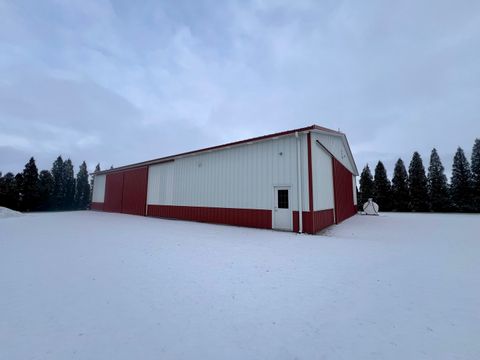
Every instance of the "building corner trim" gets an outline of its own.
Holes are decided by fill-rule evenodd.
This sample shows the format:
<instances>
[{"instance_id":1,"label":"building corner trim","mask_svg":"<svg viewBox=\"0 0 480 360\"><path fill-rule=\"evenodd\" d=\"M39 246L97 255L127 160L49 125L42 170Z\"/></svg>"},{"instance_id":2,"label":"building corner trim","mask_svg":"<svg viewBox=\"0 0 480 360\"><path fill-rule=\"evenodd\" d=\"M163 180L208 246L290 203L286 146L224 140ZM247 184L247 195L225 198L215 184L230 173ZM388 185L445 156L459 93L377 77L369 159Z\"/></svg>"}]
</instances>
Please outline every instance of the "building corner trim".
<instances>
[{"instance_id":1,"label":"building corner trim","mask_svg":"<svg viewBox=\"0 0 480 360\"><path fill-rule=\"evenodd\" d=\"M313 186L313 182L312 157L311 134L311 132L308 132L307 137L308 160L308 182L309 204L309 211L310 215L309 218L311 223L309 225L312 235L315 231L314 224L314 215Z\"/></svg>"}]
</instances>

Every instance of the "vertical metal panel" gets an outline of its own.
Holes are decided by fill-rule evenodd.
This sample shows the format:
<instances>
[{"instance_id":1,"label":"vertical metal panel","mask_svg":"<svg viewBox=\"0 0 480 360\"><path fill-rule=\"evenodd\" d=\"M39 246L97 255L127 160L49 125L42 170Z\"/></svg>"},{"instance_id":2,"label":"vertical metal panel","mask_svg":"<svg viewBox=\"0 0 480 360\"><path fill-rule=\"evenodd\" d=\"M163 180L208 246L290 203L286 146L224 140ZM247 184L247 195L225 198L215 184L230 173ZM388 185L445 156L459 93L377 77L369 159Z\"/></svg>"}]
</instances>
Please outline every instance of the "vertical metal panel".
<instances>
[{"instance_id":1,"label":"vertical metal panel","mask_svg":"<svg viewBox=\"0 0 480 360\"><path fill-rule=\"evenodd\" d=\"M105 195L105 187L106 175L98 175L94 176L94 181L92 198L92 202L101 203L105 202L104 201Z\"/></svg>"},{"instance_id":2,"label":"vertical metal panel","mask_svg":"<svg viewBox=\"0 0 480 360\"><path fill-rule=\"evenodd\" d=\"M147 203L154 205L172 205L173 185L173 162L169 162L165 163L149 166L148 177L148 182Z\"/></svg>"},{"instance_id":3,"label":"vertical metal panel","mask_svg":"<svg viewBox=\"0 0 480 360\"><path fill-rule=\"evenodd\" d=\"M123 178L124 174L121 172L117 173L110 173L106 174L105 198L104 207L104 211L113 212L122 212L123 184Z\"/></svg>"},{"instance_id":4,"label":"vertical metal panel","mask_svg":"<svg viewBox=\"0 0 480 360\"><path fill-rule=\"evenodd\" d=\"M122 207L122 213L137 215L145 215L146 208L148 167L141 167L123 172L123 184Z\"/></svg>"},{"instance_id":5,"label":"vertical metal panel","mask_svg":"<svg viewBox=\"0 0 480 360\"><path fill-rule=\"evenodd\" d=\"M302 221L304 225L303 232L311 234L315 234L327 227L334 224L334 209L326 209L312 212L304 211L302 214ZM298 212L294 210L293 215L293 231L297 232L299 228L298 219Z\"/></svg>"},{"instance_id":6,"label":"vertical metal panel","mask_svg":"<svg viewBox=\"0 0 480 360\"><path fill-rule=\"evenodd\" d=\"M178 158L173 163L151 166L150 170L148 192L148 204L155 205L168 205L198 207L208 207L246 209L266 209L271 210L273 205L273 185L291 185L292 203L296 209L297 204L296 147L296 140L294 135L280 138L199 154Z\"/></svg>"},{"instance_id":7,"label":"vertical metal panel","mask_svg":"<svg viewBox=\"0 0 480 360\"><path fill-rule=\"evenodd\" d=\"M321 133L313 133L314 141L319 140L336 159L353 174L354 172L354 165L350 161L347 150L344 143L342 138L338 136L325 134Z\"/></svg>"},{"instance_id":8,"label":"vertical metal panel","mask_svg":"<svg viewBox=\"0 0 480 360\"><path fill-rule=\"evenodd\" d=\"M313 188L314 211L329 209L333 209L334 205L333 175L332 156L314 141L312 144L312 148Z\"/></svg>"},{"instance_id":9,"label":"vertical metal panel","mask_svg":"<svg viewBox=\"0 0 480 360\"><path fill-rule=\"evenodd\" d=\"M309 197L308 195L309 203L309 211L311 214L314 210L314 204L313 183L313 168L312 147L312 142L311 133L307 133L307 140L308 160L307 158L308 164L308 191ZM310 218L310 222L312 220L311 216Z\"/></svg>"},{"instance_id":10,"label":"vertical metal panel","mask_svg":"<svg viewBox=\"0 0 480 360\"><path fill-rule=\"evenodd\" d=\"M303 211L309 211L309 203L308 180L309 182L308 175L308 148L307 144L308 142L307 138L307 134L300 134L301 142L301 167L302 187L301 185L302 193L302 201Z\"/></svg>"},{"instance_id":11,"label":"vertical metal panel","mask_svg":"<svg viewBox=\"0 0 480 360\"><path fill-rule=\"evenodd\" d=\"M356 211L354 204L353 194L352 187L352 173L346 168L335 158L333 161L334 174L335 194L335 218L337 223L338 223L354 215Z\"/></svg>"},{"instance_id":12,"label":"vertical metal panel","mask_svg":"<svg viewBox=\"0 0 480 360\"><path fill-rule=\"evenodd\" d=\"M355 205L359 204L357 203L357 199L356 182L356 177L357 176L353 175L352 176L353 195L354 205Z\"/></svg>"},{"instance_id":13,"label":"vertical metal panel","mask_svg":"<svg viewBox=\"0 0 480 360\"><path fill-rule=\"evenodd\" d=\"M92 210L96 210L103 211L104 207L104 203L102 202L92 202L90 208Z\"/></svg>"},{"instance_id":14,"label":"vertical metal panel","mask_svg":"<svg viewBox=\"0 0 480 360\"><path fill-rule=\"evenodd\" d=\"M272 220L272 214L271 210L250 209L236 209L228 208L206 207L181 206L169 205L148 205L147 215L157 217L168 218L213 223L260 228L271 228Z\"/></svg>"},{"instance_id":15,"label":"vertical metal panel","mask_svg":"<svg viewBox=\"0 0 480 360\"><path fill-rule=\"evenodd\" d=\"M334 213L333 209L325 209L327 210L314 211L314 215L313 213L314 219L314 233L316 233L325 228L333 224L334 224Z\"/></svg>"}]
</instances>

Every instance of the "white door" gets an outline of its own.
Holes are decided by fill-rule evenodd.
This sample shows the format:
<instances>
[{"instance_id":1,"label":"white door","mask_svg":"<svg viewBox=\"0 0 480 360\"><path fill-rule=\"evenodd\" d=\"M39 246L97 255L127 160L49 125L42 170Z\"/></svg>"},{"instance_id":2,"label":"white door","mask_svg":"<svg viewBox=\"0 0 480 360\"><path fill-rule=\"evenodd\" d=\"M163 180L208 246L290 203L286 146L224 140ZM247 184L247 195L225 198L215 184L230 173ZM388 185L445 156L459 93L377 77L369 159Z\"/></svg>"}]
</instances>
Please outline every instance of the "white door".
<instances>
[{"instance_id":1,"label":"white door","mask_svg":"<svg viewBox=\"0 0 480 360\"><path fill-rule=\"evenodd\" d=\"M274 229L285 230L292 230L292 214L290 192L290 187L282 187L274 187L275 197L273 220L274 224L273 225Z\"/></svg>"}]
</instances>

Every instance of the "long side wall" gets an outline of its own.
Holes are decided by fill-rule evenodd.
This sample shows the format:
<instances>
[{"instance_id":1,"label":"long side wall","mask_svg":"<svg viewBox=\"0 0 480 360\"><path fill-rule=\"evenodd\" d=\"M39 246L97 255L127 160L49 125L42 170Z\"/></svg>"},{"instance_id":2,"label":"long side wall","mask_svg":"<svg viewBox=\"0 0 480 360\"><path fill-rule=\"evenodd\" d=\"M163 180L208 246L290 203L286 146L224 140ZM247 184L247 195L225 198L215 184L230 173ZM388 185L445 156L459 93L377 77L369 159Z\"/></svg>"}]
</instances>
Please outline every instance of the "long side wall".
<instances>
[{"instance_id":1,"label":"long side wall","mask_svg":"<svg viewBox=\"0 0 480 360\"><path fill-rule=\"evenodd\" d=\"M181 157L159 164L99 175L95 179L92 209L133 214L263 228L272 228L274 220L272 211L275 207L274 186L288 187L292 230L299 231L299 213L302 214L303 232L314 233L353 214L354 196L353 192L355 179L350 170L343 164L350 160L345 158L346 151L342 142L316 133L300 134L300 141L302 212L298 208L297 140L295 136L287 136L249 144ZM342 162L333 158L330 150L344 156ZM327 139L329 144L329 149L322 145Z\"/></svg>"},{"instance_id":2,"label":"long side wall","mask_svg":"<svg viewBox=\"0 0 480 360\"><path fill-rule=\"evenodd\" d=\"M272 210L274 206L274 186L286 186L290 187L289 200L291 209L298 212L297 169L297 139L293 136L279 138L216 151L179 158L174 161L151 166L149 171L147 201L147 215L153 216L210 222L264 228L272 228ZM301 134L301 150L302 168L306 169L306 136ZM303 208L308 210L307 176L303 176Z\"/></svg>"}]
</instances>

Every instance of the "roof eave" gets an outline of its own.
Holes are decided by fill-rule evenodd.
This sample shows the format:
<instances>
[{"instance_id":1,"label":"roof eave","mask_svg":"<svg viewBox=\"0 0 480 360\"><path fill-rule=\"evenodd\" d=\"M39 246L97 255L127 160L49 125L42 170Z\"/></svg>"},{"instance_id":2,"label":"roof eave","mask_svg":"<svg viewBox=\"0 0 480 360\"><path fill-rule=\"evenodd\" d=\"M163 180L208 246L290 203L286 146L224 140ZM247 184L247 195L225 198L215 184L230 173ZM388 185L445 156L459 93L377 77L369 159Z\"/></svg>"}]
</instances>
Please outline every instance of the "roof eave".
<instances>
[{"instance_id":1,"label":"roof eave","mask_svg":"<svg viewBox=\"0 0 480 360\"><path fill-rule=\"evenodd\" d=\"M252 138L237 141L200 149L186 152L146 161L122 166L117 168L104 170L98 172L90 173L93 175L100 175L142 167L164 163L173 161L178 158L206 152L213 151L239 146L248 143L258 142L285 136L291 136L297 133L302 133L312 131L321 132L327 134L346 137L344 133L313 124L310 126L274 133ZM347 141L347 147L350 153L349 156L352 156Z\"/></svg>"}]
</instances>

